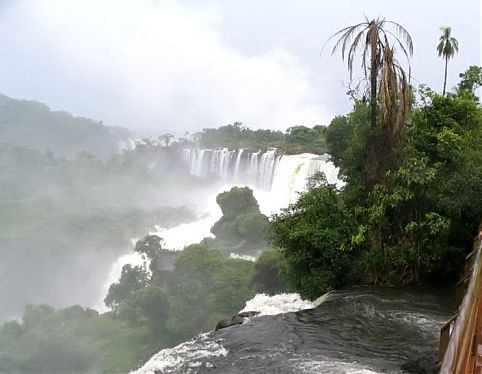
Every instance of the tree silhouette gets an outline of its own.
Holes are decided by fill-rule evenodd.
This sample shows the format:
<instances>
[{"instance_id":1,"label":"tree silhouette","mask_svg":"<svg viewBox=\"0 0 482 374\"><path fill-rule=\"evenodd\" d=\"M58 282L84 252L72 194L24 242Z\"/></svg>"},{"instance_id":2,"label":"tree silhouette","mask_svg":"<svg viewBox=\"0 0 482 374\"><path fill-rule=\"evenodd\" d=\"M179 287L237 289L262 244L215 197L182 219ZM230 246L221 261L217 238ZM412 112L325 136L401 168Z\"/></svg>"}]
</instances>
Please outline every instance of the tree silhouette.
<instances>
[{"instance_id":1,"label":"tree silhouette","mask_svg":"<svg viewBox=\"0 0 482 374\"><path fill-rule=\"evenodd\" d=\"M458 50L458 42L455 38L451 36L451 27L445 27L445 26L440 29L442 33L439 39L439 43L437 46L438 55L445 59L444 81L443 90L443 94L445 97L446 88L447 74L448 60L453 57Z\"/></svg>"}]
</instances>

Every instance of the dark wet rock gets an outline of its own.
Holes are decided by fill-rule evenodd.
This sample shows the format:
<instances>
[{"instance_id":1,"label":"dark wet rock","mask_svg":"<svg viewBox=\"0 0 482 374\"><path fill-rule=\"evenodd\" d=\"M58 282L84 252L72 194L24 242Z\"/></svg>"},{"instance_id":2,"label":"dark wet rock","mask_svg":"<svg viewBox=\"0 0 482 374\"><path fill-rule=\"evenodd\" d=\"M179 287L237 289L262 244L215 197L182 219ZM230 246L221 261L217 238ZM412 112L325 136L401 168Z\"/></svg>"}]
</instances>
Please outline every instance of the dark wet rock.
<instances>
[{"instance_id":1,"label":"dark wet rock","mask_svg":"<svg viewBox=\"0 0 482 374\"><path fill-rule=\"evenodd\" d=\"M228 327L238 324L242 324L246 318L248 318L259 314L261 312L252 311L248 311L246 312L242 312L234 316L229 319L223 319L218 322L215 328L215 331Z\"/></svg>"}]
</instances>

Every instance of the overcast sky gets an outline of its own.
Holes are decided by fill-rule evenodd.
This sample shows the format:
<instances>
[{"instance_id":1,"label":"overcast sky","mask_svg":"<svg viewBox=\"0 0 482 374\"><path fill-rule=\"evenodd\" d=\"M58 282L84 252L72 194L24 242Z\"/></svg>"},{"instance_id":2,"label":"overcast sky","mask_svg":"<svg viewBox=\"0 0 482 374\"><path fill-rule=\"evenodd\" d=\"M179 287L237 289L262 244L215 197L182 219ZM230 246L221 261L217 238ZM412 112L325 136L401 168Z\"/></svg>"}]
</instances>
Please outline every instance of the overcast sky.
<instances>
[{"instance_id":1,"label":"overcast sky","mask_svg":"<svg viewBox=\"0 0 482 374\"><path fill-rule=\"evenodd\" d=\"M449 64L448 88L455 86L459 74L470 65L481 65L481 17L480 0L449 1L433 0L339 0L333 1L305 0L0 0L0 92L13 97L40 101L57 110L65 110L77 115L101 120L110 125L121 125L138 132L148 130L158 133L169 131L179 133L240 121L253 128L274 128L283 130L290 126L327 124L334 115L348 112L352 105L345 93L349 76L338 54L332 57L328 48L320 55L322 45L336 30L362 21L365 13L369 18L380 16L400 23L411 33L415 50L412 62L413 81L427 84L435 90L442 90L444 64L435 51L442 25L448 25L459 42L459 52Z\"/></svg>"}]
</instances>

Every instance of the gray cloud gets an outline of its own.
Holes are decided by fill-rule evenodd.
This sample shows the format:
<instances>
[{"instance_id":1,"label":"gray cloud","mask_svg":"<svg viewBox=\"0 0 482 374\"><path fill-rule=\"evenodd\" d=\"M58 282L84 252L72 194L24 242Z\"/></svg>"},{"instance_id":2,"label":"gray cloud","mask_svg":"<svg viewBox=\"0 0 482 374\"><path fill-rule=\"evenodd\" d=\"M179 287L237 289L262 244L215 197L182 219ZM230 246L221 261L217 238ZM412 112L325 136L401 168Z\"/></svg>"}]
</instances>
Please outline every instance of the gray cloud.
<instances>
[{"instance_id":1,"label":"gray cloud","mask_svg":"<svg viewBox=\"0 0 482 374\"><path fill-rule=\"evenodd\" d=\"M349 111L350 104L342 84L348 80L346 70L338 56L331 57L328 53L319 54L323 42L339 28L360 21L365 13L370 17L380 14L404 25L412 34L416 46L412 65L415 82L427 83L436 90L442 85L443 65L435 50L440 26L450 24L460 43L460 52L449 65L449 87L456 84L458 74L472 64L480 64L480 3L476 0L469 0L463 5L432 0L422 2L411 0L403 3L377 0L341 0L329 4L313 0L283 1L266 0L262 1L246 0L241 2L212 0L199 1L151 0L25 0L4 2L0 10L0 46L2 50L0 92L16 97L40 100L53 107L135 129L155 129L159 131L183 131L241 121L252 127L284 129L295 124L326 124L334 114Z\"/></svg>"},{"instance_id":2,"label":"gray cloud","mask_svg":"<svg viewBox=\"0 0 482 374\"><path fill-rule=\"evenodd\" d=\"M197 128L228 123L238 120L255 127L285 128L294 124L313 125L328 121L332 113L319 102L317 88L314 84L317 80L310 68L294 55L281 48L273 48L258 54L249 55L227 43L220 36L222 14L216 7L190 8L173 1L159 2L157 7L150 1L70 1L46 0L42 1L26 1L12 5L6 18L7 26L21 32L14 37L20 43L11 47L14 53L31 54L25 70L40 77L32 77L32 82L40 82L49 93L38 93L42 89L26 90L24 94L69 109L69 103L79 99L78 108L88 115L131 127L172 129ZM19 30L20 23L28 24L27 29ZM45 70L48 75L42 77L40 70Z\"/></svg>"}]
</instances>

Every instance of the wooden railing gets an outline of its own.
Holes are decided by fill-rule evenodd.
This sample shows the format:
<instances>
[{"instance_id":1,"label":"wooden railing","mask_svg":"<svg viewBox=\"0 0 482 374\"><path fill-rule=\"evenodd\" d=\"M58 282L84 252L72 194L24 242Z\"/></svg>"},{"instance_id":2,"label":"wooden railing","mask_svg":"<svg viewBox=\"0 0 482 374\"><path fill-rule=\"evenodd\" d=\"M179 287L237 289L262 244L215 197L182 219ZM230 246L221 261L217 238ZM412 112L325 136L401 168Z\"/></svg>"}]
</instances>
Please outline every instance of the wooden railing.
<instances>
[{"instance_id":1,"label":"wooden railing","mask_svg":"<svg viewBox=\"0 0 482 374\"><path fill-rule=\"evenodd\" d=\"M462 280L457 283L457 293L460 297L461 303L457 314L453 317L441 328L440 335L439 358L441 362L440 374L460 374L473 373L482 374L482 256L481 252L482 242L480 234L474 241L474 249L466 258L465 271L465 275Z\"/></svg>"}]
</instances>

